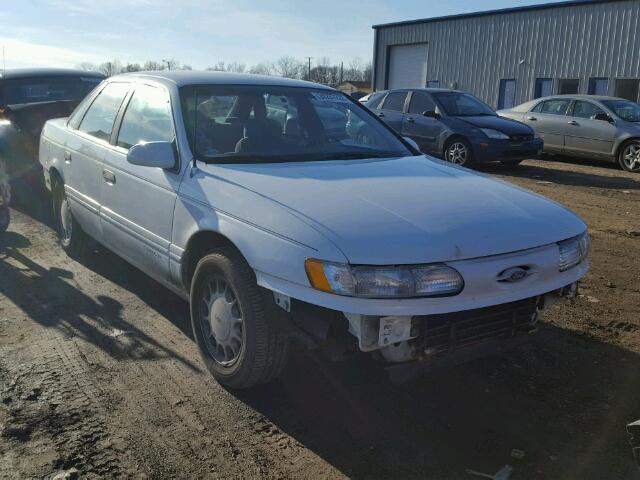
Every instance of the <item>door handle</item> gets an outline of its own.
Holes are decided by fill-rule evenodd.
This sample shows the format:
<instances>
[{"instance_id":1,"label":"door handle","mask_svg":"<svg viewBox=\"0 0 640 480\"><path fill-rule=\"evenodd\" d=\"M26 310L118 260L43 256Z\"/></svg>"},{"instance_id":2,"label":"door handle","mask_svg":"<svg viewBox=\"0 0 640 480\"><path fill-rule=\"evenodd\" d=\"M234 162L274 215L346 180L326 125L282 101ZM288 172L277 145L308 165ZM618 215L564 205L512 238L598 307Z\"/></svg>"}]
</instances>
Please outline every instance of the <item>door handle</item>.
<instances>
[{"instance_id":1,"label":"door handle","mask_svg":"<svg viewBox=\"0 0 640 480\"><path fill-rule=\"evenodd\" d=\"M103 168L102 175L105 182L112 185L116 183L116 179L115 174L111 171Z\"/></svg>"},{"instance_id":2,"label":"door handle","mask_svg":"<svg viewBox=\"0 0 640 480\"><path fill-rule=\"evenodd\" d=\"M577 121L573 120L569 121L568 120L567 124L577 126L580 124Z\"/></svg>"},{"instance_id":3,"label":"door handle","mask_svg":"<svg viewBox=\"0 0 640 480\"><path fill-rule=\"evenodd\" d=\"M380 117L384 117L385 116L383 112L379 112L377 115Z\"/></svg>"},{"instance_id":4,"label":"door handle","mask_svg":"<svg viewBox=\"0 0 640 480\"><path fill-rule=\"evenodd\" d=\"M415 121L413 117L407 117L406 120L409 123L415 123Z\"/></svg>"},{"instance_id":5,"label":"door handle","mask_svg":"<svg viewBox=\"0 0 640 480\"><path fill-rule=\"evenodd\" d=\"M533 116L529 116L528 118L527 116L527 120L532 121L537 121L537 118Z\"/></svg>"},{"instance_id":6,"label":"door handle","mask_svg":"<svg viewBox=\"0 0 640 480\"><path fill-rule=\"evenodd\" d=\"M70 152L65 150L64 153L64 160L66 163L70 163L72 159L71 154Z\"/></svg>"}]
</instances>

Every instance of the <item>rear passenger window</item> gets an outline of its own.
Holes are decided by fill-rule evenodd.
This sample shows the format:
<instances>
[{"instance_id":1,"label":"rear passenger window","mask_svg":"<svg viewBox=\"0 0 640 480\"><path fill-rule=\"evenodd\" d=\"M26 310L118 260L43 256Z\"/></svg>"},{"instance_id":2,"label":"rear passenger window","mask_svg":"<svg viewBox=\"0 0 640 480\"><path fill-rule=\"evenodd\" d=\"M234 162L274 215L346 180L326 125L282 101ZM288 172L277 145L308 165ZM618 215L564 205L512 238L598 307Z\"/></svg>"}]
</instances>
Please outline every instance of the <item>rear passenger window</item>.
<instances>
[{"instance_id":1,"label":"rear passenger window","mask_svg":"<svg viewBox=\"0 0 640 480\"><path fill-rule=\"evenodd\" d=\"M137 87L126 109L118 135L117 145L128 150L134 145L142 142L163 141L171 142L174 138L174 133L169 94L161 88L145 85Z\"/></svg>"},{"instance_id":2,"label":"rear passenger window","mask_svg":"<svg viewBox=\"0 0 640 480\"><path fill-rule=\"evenodd\" d=\"M402 112L404 109L404 105L407 93L408 92L393 92L388 94L383 103L382 109L386 110L397 111Z\"/></svg>"},{"instance_id":3,"label":"rear passenger window","mask_svg":"<svg viewBox=\"0 0 640 480\"><path fill-rule=\"evenodd\" d=\"M551 99L542 102L536 106L532 111L545 114L560 115L565 115L567 111L568 107L571 102L571 99Z\"/></svg>"},{"instance_id":4,"label":"rear passenger window","mask_svg":"<svg viewBox=\"0 0 640 480\"><path fill-rule=\"evenodd\" d=\"M87 111L79 127L79 130L102 140L109 141L117 113L130 87L129 83L114 83L107 84Z\"/></svg>"},{"instance_id":5,"label":"rear passenger window","mask_svg":"<svg viewBox=\"0 0 640 480\"><path fill-rule=\"evenodd\" d=\"M435 111L435 104L429 95L422 93L414 92L411 98L409 108L409 113L416 114L422 114L426 111Z\"/></svg>"}]
</instances>

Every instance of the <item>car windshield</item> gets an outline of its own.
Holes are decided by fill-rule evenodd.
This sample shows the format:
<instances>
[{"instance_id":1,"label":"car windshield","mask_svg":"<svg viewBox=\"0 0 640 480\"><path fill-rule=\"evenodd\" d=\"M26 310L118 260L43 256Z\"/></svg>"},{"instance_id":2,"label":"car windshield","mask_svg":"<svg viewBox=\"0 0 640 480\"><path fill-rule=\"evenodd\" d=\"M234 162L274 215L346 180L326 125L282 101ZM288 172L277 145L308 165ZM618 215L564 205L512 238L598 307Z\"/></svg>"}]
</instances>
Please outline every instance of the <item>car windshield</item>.
<instances>
[{"instance_id":1,"label":"car windshield","mask_svg":"<svg viewBox=\"0 0 640 480\"><path fill-rule=\"evenodd\" d=\"M5 79L0 85L0 105L15 105L36 103L58 101L77 101L83 98L103 80L97 77L34 77L32 78L25 78Z\"/></svg>"},{"instance_id":2,"label":"car windshield","mask_svg":"<svg viewBox=\"0 0 640 480\"><path fill-rule=\"evenodd\" d=\"M496 114L490 107L473 96L465 93L457 92L437 92L432 94L448 116L496 116Z\"/></svg>"},{"instance_id":3,"label":"car windshield","mask_svg":"<svg viewBox=\"0 0 640 480\"><path fill-rule=\"evenodd\" d=\"M386 127L362 106L341 93L329 90L289 87L207 85L181 88L181 100L185 126L193 152L197 159L215 163L238 163L283 162L348 159L380 158L413 155L411 151Z\"/></svg>"},{"instance_id":4,"label":"car windshield","mask_svg":"<svg viewBox=\"0 0 640 480\"><path fill-rule=\"evenodd\" d=\"M626 121L633 122L640 122L640 105L631 101L621 99L617 100L603 100L602 103L615 113L617 116Z\"/></svg>"}]
</instances>

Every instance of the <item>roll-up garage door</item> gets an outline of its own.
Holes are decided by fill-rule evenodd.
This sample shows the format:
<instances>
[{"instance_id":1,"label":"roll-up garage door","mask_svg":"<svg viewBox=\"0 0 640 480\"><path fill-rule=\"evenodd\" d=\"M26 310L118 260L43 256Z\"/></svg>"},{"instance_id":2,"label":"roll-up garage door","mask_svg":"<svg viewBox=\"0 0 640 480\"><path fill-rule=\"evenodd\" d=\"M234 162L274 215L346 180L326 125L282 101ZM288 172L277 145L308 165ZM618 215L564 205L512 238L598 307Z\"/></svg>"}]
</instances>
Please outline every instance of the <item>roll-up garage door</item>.
<instances>
[{"instance_id":1,"label":"roll-up garage door","mask_svg":"<svg viewBox=\"0 0 640 480\"><path fill-rule=\"evenodd\" d=\"M424 87L426 82L427 54L427 43L393 46L390 49L388 89L403 88L415 88Z\"/></svg>"}]
</instances>

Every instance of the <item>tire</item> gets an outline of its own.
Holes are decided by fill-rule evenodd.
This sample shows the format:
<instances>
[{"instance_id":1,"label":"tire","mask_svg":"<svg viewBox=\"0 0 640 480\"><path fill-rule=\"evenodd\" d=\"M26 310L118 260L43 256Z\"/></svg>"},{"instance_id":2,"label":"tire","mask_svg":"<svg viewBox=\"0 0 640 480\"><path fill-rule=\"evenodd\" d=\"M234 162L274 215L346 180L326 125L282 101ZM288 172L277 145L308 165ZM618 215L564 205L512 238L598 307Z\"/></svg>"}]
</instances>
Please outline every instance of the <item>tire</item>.
<instances>
[{"instance_id":1,"label":"tire","mask_svg":"<svg viewBox=\"0 0 640 480\"><path fill-rule=\"evenodd\" d=\"M230 247L223 247L214 250L199 261L196 267L191 287L190 306L192 329L203 361L209 371L220 384L231 389L244 389L268 382L278 376L287 361L288 339L277 321L270 321L266 314L266 300L256 282L254 272L237 250Z\"/></svg>"},{"instance_id":2,"label":"tire","mask_svg":"<svg viewBox=\"0 0 640 480\"><path fill-rule=\"evenodd\" d=\"M69 206L63 183L58 180L53 185L52 194L54 223L58 238L58 242L66 253L71 257L75 257L84 254L87 242L87 238L84 232L73 216Z\"/></svg>"},{"instance_id":3,"label":"tire","mask_svg":"<svg viewBox=\"0 0 640 480\"><path fill-rule=\"evenodd\" d=\"M640 172L640 140L631 140L622 145L618 153L618 165L624 170L630 172Z\"/></svg>"},{"instance_id":4,"label":"tire","mask_svg":"<svg viewBox=\"0 0 640 480\"><path fill-rule=\"evenodd\" d=\"M457 137L447 141L443 152L444 160L461 166L470 167L473 165L473 153L469 143L465 138Z\"/></svg>"}]
</instances>

